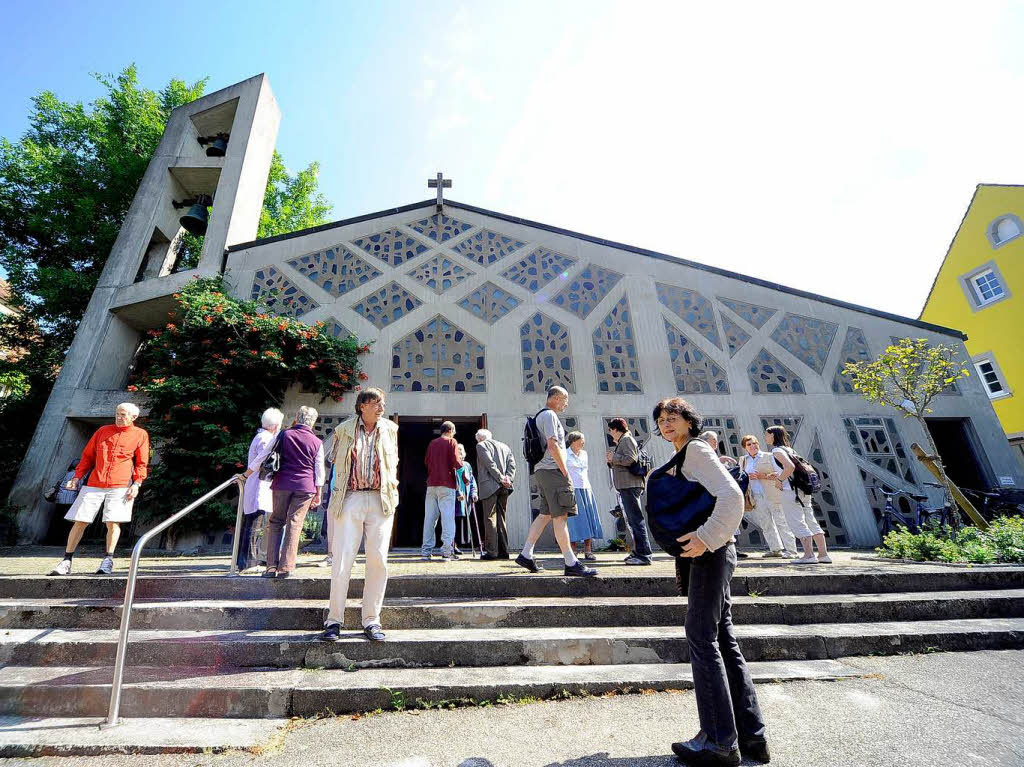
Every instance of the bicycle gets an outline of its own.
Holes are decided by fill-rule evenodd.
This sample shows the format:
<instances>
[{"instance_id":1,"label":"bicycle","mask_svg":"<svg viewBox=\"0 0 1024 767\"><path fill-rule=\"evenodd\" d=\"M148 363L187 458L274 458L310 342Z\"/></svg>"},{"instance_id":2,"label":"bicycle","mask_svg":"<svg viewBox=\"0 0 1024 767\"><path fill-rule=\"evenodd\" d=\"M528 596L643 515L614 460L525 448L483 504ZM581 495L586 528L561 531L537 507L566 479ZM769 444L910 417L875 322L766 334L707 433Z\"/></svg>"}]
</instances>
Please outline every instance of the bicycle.
<instances>
[{"instance_id":1,"label":"bicycle","mask_svg":"<svg viewBox=\"0 0 1024 767\"><path fill-rule=\"evenodd\" d=\"M930 499L925 495L907 493L899 490L887 491L881 485L871 486L885 497L886 502L881 514L881 527L880 532L883 539L898 526L908 530L912 533L917 533L937 517L940 526L949 525L955 529L960 529L959 512L948 503L940 507L929 508L923 504ZM893 497L903 494L916 503L911 518L895 508ZM928 486L939 488L944 487L936 483L923 483Z\"/></svg>"},{"instance_id":2,"label":"bicycle","mask_svg":"<svg viewBox=\"0 0 1024 767\"><path fill-rule=\"evenodd\" d=\"M978 510L987 521L1003 515L1012 516L1021 514L1024 509L1024 504L1014 503L1012 499L1007 501L1007 495L1003 492L993 492L967 488L961 488L964 494L982 499L981 506Z\"/></svg>"},{"instance_id":3,"label":"bicycle","mask_svg":"<svg viewBox=\"0 0 1024 767\"><path fill-rule=\"evenodd\" d=\"M944 485L925 481L924 485L943 490L944 502L941 507L927 508L923 507L923 501L928 500L927 496L917 495L909 496L919 503L915 510L919 527L933 526L936 521L939 528L949 527L954 533L962 527L962 520L959 509L949 498Z\"/></svg>"}]
</instances>

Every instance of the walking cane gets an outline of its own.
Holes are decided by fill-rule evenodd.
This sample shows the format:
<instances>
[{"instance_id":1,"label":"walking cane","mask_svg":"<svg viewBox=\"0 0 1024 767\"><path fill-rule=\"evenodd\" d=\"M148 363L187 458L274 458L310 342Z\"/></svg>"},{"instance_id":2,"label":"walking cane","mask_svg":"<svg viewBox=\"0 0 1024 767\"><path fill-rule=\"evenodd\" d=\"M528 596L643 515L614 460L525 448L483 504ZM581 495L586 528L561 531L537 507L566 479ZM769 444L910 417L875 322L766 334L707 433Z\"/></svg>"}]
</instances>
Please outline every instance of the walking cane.
<instances>
[{"instance_id":1,"label":"walking cane","mask_svg":"<svg viewBox=\"0 0 1024 767\"><path fill-rule=\"evenodd\" d=\"M480 535L479 525L477 520L476 507L476 502L469 502L469 506L467 513L470 519L467 523L467 528L469 531L471 543L475 558L482 557L483 551L483 540ZM479 555L473 545L473 531L474 527L476 531L476 539L479 545Z\"/></svg>"}]
</instances>

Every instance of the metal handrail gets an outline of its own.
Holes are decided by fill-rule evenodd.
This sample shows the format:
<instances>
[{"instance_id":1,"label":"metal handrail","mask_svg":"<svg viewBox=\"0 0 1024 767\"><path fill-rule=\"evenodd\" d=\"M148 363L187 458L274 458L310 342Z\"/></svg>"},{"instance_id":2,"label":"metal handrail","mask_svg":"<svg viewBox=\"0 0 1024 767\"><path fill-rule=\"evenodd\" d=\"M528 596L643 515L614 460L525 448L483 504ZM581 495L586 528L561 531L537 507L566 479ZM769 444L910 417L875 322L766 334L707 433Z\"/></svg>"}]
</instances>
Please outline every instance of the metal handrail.
<instances>
[{"instance_id":1,"label":"metal handrail","mask_svg":"<svg viewBox=\"0 0 1024 767\"><path fill-rule=\"evenodd\" d=\"M140 559L144 546L151 539L171 526L189 513L233 484L239 484L239 498L236 518L241 516L243 508L244 480L241 476L236 475L224 482L195 501L169 517L141 536L133 550L126 585L112 685L107 719L99 725L102 730L119 724L119 713L132 606ZM234 537L233 556L237 554L240 527L236 524ZM236 557L232 558L232 573L236 567Z\"/></svg>"}]
</instances>

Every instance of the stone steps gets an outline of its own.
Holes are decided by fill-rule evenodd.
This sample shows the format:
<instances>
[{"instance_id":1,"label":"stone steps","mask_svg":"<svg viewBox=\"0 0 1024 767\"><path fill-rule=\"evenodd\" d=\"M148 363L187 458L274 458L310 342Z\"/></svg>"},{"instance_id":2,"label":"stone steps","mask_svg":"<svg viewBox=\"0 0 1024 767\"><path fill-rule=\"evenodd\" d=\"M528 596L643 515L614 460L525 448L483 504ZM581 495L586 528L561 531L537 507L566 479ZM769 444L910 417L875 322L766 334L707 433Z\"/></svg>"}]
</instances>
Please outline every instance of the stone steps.
<instances>
[{"instance_id":1,"label":"stone steps","mask_svg":"<svg viewBox=\"0 0 1024 767\"><path fill-rule=\"evenodd\" d=\"M686 612L685 597L586 597L488 599L388 598L382 612L382 623L391 629L573 627L608 626L682 626ZM733 616L737 624L795 624L834 622L861 622L1004 617L1024 617L1024 589L865 594L770 596L739 596L734 599ZM191 599L187 600L137 600L132 611L132 629L244 630L315 629L323 623L326 606L324 600L279 598L264 600ZM44 629L56 626L69 629L103 629L117 624L123 602L113 599L50 599L0 600L0 629ZM346 627L360 627L358 600L346 609Z\"/></svg>"},{"instance_id":2,"label":"stone steps","mask_svg":"<svg viewBox=\"0 0 1024 767\"><path fill-rule=\"evenodd\" d=\"M795 567L776 562L771 568L741 564L732 581L733 595L871 594L961 590L1024 589L1024 567L988 567L975 569L939 567L927 570L895 570L869 566L852 570L826 565ZM396 576L388 582L387 599L410 598L606 597L676 596L674 577L668 574L615 575L593 579L568 578L554 574L555 563L551 563L551 574L530 574L514 565L493 563L499 574L451 574ZM229 577L222 575L139 576L136 587L136 599L260 599L329 599L329 570L303 567L295 577L280 581L251 576ZM76 575L60 578L41 576L0 576L0 599L123 599L125 584L123 572L114 576ZM354 577L350 584L350 597L362 596L363 578ZM649 573L649 568L634 568Z\"/></svg>"},{"instance_id":3,"label":"stone steps","mask_svg":"<svg viewBox=\"0 0 1024 767\"><path fill-rule=\"evenodd\" d=\"M170 668L136 667L127 670L121 705L123 716L171 717L266 718L314 715L330 711L336 714L406 707L463 699L482 701L527 697L547 698L562 694L602 694L607 692L693 688L689 664L635 664L623 665L504 667L445 669L365 669L353 674L342 670ZM0 681L0 713L24 716L69 717L103 716L107 708L112 668L14 667L4 667ZM858 675L836 661L751 662L750 671L756 683L810 679L829 680Z\"/></svg>"},{"instance_id":4,"label":"stone steps","mask_svg":"<svg viewBox=\"0 0 1024 767\"><path fill-rule=\"evenodd\" d=\"M682 664L689 660L684 632L680 626L551 628L432 629L389 630L386 643L368 643L359 631L348 632L336 643L319 642L318 632L291 630L245 631L195 631L141 630L132 633L128 667L288 668L311 669L429 668L493 667L589 665ZM745 658L754 661L810 660L872 654L981 649L1006 649L1024 647L1024 618L987 618L979 619L892 621L871 623L769 624L737 624L736 630ZM116 654L117 630L44 630L20 629L0 633L0 661L11 666L84 667L111 665ZM8 673L0 668L0 696Z\"/></svg>"}]
</instances>

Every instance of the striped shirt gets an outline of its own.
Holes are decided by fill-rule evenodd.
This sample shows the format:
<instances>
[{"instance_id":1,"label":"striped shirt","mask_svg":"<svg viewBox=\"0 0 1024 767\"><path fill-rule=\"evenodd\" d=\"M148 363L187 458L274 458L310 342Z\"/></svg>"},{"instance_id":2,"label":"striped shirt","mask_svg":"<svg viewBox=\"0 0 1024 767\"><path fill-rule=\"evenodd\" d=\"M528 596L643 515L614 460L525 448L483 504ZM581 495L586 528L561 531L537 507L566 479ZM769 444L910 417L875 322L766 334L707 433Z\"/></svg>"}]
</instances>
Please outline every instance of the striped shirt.
<instances>
[{"instance_id":1,"label":"striped shirt","mask_svg":"<svg viewBox=\"0 0 1024 767\"><path fill-rule=\"evenodd\" d=\"M376 426L368 434L360 417L355 429L353 444L351 452L351 468L347 489L351 491L368 490L379 490L381 486L380 463L377 448L377 441L379 434L379 430Z\"/></svg>"}]
</instances>

